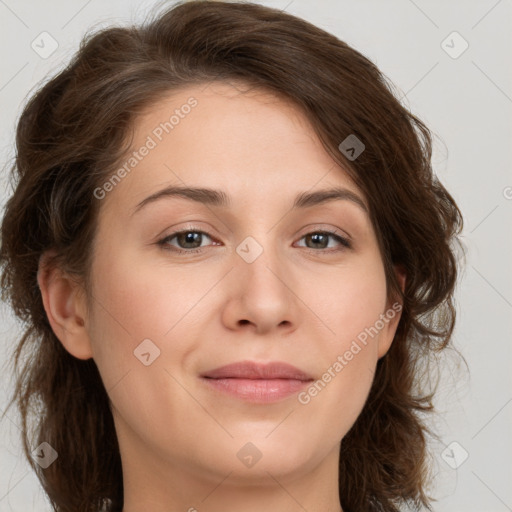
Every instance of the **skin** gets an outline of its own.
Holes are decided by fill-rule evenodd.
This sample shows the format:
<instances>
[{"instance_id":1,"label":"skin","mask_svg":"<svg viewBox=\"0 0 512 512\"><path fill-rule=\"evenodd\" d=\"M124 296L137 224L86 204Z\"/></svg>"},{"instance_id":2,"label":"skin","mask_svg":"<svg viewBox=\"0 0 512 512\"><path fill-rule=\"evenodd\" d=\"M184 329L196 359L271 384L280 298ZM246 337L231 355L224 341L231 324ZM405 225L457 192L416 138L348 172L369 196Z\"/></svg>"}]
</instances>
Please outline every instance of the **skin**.
<instances>
[{"instance_id":1,"label":"skin","mask_svg":"<svg viewBox=\"0 0 512 512\"><path fill-rule=\"evenodd\" d=\"M211 390L198 376L203 372L238 360L283 361L295 365L318 380L349 347L354 339L397 302L387 297L385 274L376 236L367 212L350 200L336 200L304 209L290 210L296 194L337 186L346 188L368 202L348 176L327 154L304 115L295 106L261 89L242 93L240 88L223 82L177 90L151 106L136 122L132 148L140 148L158 125L192 96L199 102L102 201L91 275L93 294L87 297L65 273L41 264L38 279L50 324L66 349L77 358L95 360L108 393L121 450L125 496L124 512L151 511L260 512L265 509L286 512L339 512L338 465L340 442L360 414L368 395L377 361L390 347L401 314L396 314L308 404L299 403L296 393L274 404L254 404ZM133 214L140 201L170 184L216 188L229 195L233 204L227 208L205 205L178 196L151 202ZM167 247L182 248L201 246L202 252L181 255L156 243L176 231L186 230L207 232L195 245L174 239L167 241ZM161 352L147 367L133 354L143 339L150 339ZM264 251L250 264L235 250L250 235ZM248 469L236 455L250 441L263 457ZM306 235L331 230L351 239L352 247L347 249L332 237L315 243Z\"/></svg>"}]
</instances>

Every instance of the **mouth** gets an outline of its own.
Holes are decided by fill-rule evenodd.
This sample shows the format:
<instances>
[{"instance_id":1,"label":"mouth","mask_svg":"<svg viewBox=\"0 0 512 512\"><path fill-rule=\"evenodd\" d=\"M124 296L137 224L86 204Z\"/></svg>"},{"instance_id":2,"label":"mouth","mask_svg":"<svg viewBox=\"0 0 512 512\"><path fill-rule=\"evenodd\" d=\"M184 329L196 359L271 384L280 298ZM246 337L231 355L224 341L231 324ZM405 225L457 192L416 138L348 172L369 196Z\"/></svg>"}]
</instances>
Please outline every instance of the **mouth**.
<instances>
[{"instance_id":1,"label":"mouth","mask_svg":"<svg viewBox=\"0 0 512 512\"><path fill-rule=\"evenodd\" d=\"M202 380L213 390L247 402L264 404L282 400L306 387L314 378L307 373L287 363L275 362L264 364L247 361L241 361L209 371L201 375Z\"/></svg>"}]
</instances>

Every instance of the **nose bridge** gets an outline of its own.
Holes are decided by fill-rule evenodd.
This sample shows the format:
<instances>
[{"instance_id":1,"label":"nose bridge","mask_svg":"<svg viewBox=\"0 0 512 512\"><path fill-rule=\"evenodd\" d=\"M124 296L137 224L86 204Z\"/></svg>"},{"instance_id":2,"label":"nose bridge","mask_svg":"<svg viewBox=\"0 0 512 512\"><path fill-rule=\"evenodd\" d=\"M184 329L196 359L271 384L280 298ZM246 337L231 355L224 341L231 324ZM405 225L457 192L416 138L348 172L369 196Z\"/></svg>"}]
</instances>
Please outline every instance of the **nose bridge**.
<instances>
[{"instance_id":1,"label":"nose bridge","mask_svg":"<svg viewBox=\"0 0 512 512\"><path fill-rule=\"evenodd\" d=\"M239 320L248 320L262 328L274 327L286 321L291 322L293 314L291 310L293 295L290 291L289 274L286 270L286 264L281 257L282 253L280 246L276 243L274 234L261 230L261 233L248 236L240 242L236 248L237 255L240 259L234 279L238 282L235 286L242 308L239 312Z\"/></svg>"},{"instance_id":2,"label":"nose bridge","mask_svg":"<svg viewBox=\"0 0 512 512\"><path fill-rule=\"evenodd\" d=\"M281 260L281 249L275 241L272 233L266 233L262 231L261 233L248 236L237 245L236 252L241 260L240 264L243 282L253 288L260 285L264 288L275 288L274 292L281 288L283 284L277 277L286 267Z\"/></svg>"}]
</instances>

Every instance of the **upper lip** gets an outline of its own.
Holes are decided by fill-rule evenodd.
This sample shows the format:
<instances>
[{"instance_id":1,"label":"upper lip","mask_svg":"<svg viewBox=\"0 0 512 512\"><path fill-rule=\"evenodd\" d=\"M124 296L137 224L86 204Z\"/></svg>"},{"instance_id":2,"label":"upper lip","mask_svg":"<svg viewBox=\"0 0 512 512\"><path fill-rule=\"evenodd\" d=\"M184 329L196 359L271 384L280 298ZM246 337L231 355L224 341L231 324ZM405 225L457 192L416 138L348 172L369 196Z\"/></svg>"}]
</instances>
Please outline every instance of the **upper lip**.
<instances>
[{"instance_id":1,"label":"upper lip","mask_svg":"<svg viewBox=\"0 0 512 512\"><path fill-rule=\"evenodd\" d=\"M210 370L200 376L214 379L227 378L256 379L290 379L306 381L314 379L310 375L294 366L287 363L281 362L258 363L250 361L240 361Z\"/></svg>"}]
</instances>

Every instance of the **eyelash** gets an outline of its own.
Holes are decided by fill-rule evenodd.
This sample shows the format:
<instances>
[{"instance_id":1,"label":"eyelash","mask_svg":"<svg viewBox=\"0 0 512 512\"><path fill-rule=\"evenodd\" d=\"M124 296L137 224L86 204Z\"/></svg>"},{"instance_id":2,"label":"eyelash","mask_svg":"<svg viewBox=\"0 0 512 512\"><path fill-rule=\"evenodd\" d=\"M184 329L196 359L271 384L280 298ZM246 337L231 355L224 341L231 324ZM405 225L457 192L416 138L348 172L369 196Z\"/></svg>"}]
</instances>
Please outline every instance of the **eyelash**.
<instances>
[{"instance_id":1,"label":"eyelash","mask_svg":"<svg viewBox=\"0 0 512 512\"><path fill-rule=\"evenodd\" d=\"M174 232L166 236L157 242L158 246L162 247L162 249L177 253L178 254L192 254L202 252L205 247L201 247L192 249L184 249L178 248L169 244L169 241L176 237L178 235L185 233L198 233L206 235L211 239L215 241L214 237L207 232L192 227L187 229ZM330 254L335 253L352 248L351 242L347 239L332 231L326 230L318 230L307 233L301 237L300 241L308 235L319 234L328 235L338 241L343 247L336 249L315 249L304 247L308 252L317 254L322 252Z\"/></svg>"}]
</instances>

